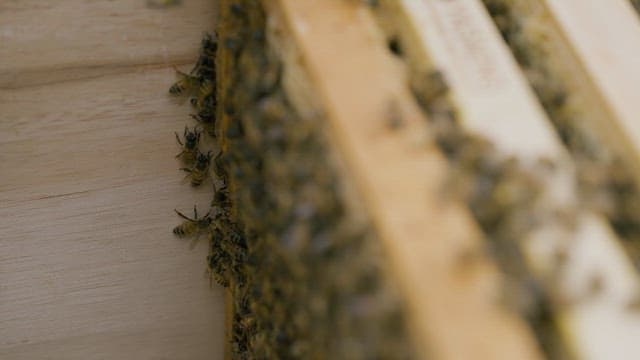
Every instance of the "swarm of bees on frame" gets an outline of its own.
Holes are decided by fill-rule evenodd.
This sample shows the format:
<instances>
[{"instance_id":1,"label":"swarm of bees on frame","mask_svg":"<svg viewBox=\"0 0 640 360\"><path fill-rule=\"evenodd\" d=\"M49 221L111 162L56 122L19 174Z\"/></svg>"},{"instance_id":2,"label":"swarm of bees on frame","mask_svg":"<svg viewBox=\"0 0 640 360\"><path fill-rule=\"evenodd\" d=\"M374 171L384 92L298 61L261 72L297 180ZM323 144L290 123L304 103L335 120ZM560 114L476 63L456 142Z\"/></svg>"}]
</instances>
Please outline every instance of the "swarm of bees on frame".
<instances>
[{"instance_id":1,"label":"swarm of bees on frame","mask_svg":"<svg viewBox=\"0 0 640 360\"><path fill-rule=\"evenodd\" d=\"M518 13L512 1L502 0L483 0L484 3L525 74L564 143L569 150L577 167L580 184L581 197L589 207L605 216L621 239L636 267L640 270L640 188L634 180L629 167L616 155L607 150L608 146L584 125L581 109L572 104L571 94L563 80L562 74L547 62L548 54L545 40L540 38L539 24L535 29L530 29L536 15ZM639 3L634 0L634 6Z\"/></svg>"},{"instance_id":2,"label":"swarm of bees on frame","mask_svg":"<svg viewBox=\"0 0 640 360\"><path fill-rule=\"evenodd\" d=\"M176 141L181 151L175 156L184 166L178 169L186 174L184 179L193 187L198 187L210 180L213 188L213 196L207 213L200 217L195 206L193 210L194 216L190 217L175 209L176 214L184 221L173 229L173 233L180 238L193 239L191 247L203 236L208 237L210 252L208 258L210 279L228 287L228 280L223 274L227 273L228 261L225 251L220 247L228 233L227 228L234 222L230 219L231 214L226 175L222 173L220 164L221 150L215 157L210 149L205 149L201 140L203 134L215 140L216 85L217 81L216 70L216 60L218 41L215 34L205 34L201 43L200 55L193 69L188 74L175 68L178 81L170 87L169 92L172 96L187 97L195 113L189 115L197 122L194 126L185 125L182 134L175 133ZM222 184L219 188L215 183Z\"/></svg>"},{"instance_id":3,"label":"swarm of bees on frame","mask_svg":"<svg viewBox=\"0 0 640 360\"><path fill-rule=\"evenodd\" d=\"M201 236L207 236L209 241L208 267L212 280L229 289L233 296L232 351L234 358L413 358L412 347L409 343L402 304L394 285L386 277L377 237L361 214L352 214L344 203L338 177L326 155L327 151L317 118L303 118L291 105L281 83L283 67L278 57L270 49L265 31L265 14L259 2L247 0L221 1L219 36L205 36L198 62L190 73L177 71L178 82L171 87L170 94L188 98L194 110L195 127L187 126L176 138L181 150L177 155L191 184L198 187L211 179L214 191L209 210L200 217L195 209L192 217L176 210L183 223L173 230L177 237L196 240ZM219 150L211 152L200 143L201 135L213 139ZM217 80L216 61L224 65L224 74ZM217 110L217 99L222 99L221 108Z\"/></svg>"}]
</instances>

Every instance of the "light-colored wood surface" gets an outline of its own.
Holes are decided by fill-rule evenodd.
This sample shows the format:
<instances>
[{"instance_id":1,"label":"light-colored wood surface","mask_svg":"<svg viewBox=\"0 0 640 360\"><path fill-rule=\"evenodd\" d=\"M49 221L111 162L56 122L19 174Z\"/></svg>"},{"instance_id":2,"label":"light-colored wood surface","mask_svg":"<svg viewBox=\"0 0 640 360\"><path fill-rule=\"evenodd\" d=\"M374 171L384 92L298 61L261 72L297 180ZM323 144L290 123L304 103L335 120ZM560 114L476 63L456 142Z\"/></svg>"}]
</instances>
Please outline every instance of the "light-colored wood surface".
<instances>
[{"instance_id":1,"label":"light-colored wood surface","mask_svg":"<svg viewBox=\"0 0 640 360\"><path fill-rule=\"evenodd\" d=\"M270 23L273 37L290 37L281 40L289 51L285 73L285 87L299 99L306 97L312 104L323 104L329 138L346 166L348 178L354 181L365 206L370 212L381 239L383 248L409 310L408 320L420 353L424 358L449 359L538 359L539 355L535 343L521 320L498 307L499 277L495 265L480 254L481 236L469 213L461 204L441 196L442 185L447 175L447 164L439 150L424 139L428 136L424 118L408 90L404 69L387 50L386 43L370 12L356 2L337 0L315 1L273 0L268 2L272 19ZM404 125L394 132L388 128L389 105L396 107ZM459 257L468 252L479 253L477 261L461 266ZM296 64L303 67L300 73L288 73ZM298 105L302 111L310 111L309 106Z\"/></svg>"},{"instance_id":2,"label":"light-colored wood surface","mask_svg":"<svg viewBox=\"0 0 640 360\"><path fill-rule=\"evenodd\" d=\"M214 359L222 357L224 330L223 290L210 287L205 275L207 250L204 240L192 251L188 242L175 239L170 229L180 222L172 208L188 211L197 201L206 209L208 186L196 192L183 182L173 155L178 151L172 131L183 129L189 110L166 95L175 75L169 65L195 60L202 32L212 28L214 4L207 0L185 1L183 6L163 10L146 8L144 0L87 1L75 0L42 2L29 0L0 2L0 228L0 359Z\"/></svg>"}]
</instances>

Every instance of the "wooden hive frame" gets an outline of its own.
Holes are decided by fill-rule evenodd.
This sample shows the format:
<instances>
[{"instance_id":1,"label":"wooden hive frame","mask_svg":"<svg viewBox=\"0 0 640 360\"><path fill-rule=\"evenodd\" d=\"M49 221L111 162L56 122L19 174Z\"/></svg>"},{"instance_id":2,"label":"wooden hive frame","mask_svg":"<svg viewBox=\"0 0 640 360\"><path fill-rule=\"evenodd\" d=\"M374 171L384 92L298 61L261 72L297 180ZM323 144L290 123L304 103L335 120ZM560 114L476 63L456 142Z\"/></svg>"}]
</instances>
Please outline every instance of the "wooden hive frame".
<instances>
[{"instance_id":1,"label":"wooden hive frame","mask_svg":"<svg viewBox=\"0 0 640 360\"><path fill-rule=\"evenodd\" d=\"M486 11L480 0L376 1L374 5L344 0L311 1L289 0L267 0L262 2L269 16L267 36L284 61L283 85L298 112L325 114L324 130L347 180L378 231L394 279L398 282L410 315L409 326L419 356L452 359L485 358L540 358L544 356L524 320L498 305L503 281L499 265L482 250L485 236L461 198L442 196L443 184L449 179L451 166L434 139L436 130L428 121L429 113L420 108L408 86L421 70L440 70L450 87L449 100L458 113L463 132L490 140L500 158L516 158L524 170L534 174L539 163L552 163L551 175L540 176L541 193L546 202L541 211L560 213L568 209L576 227L558 230L557 223L542 225L527 233L520 243L529 271L554 293L555 325L563 338L563 354L589 358L636 354L640 349L633 341L640 328L640 317L628 313L623 305L634 300L638 293L638 275L607 220L594 209L580 210L575 166ZM639 94L638 67L640 46L631 34L640 35L640 26L631 6L621 0L604 10L604 2L592 1L582 7L578 1L560 2L537 0L534 5L544 9L545 23L550 26L551 61L574 87L584 112L589 114L587 124L599 133L607 129L603 142L635 169L639 169L637 124L632 121L640 106L632 94ZM224 74L232 58L223 50L218 61L218 71ZM400 43L401 59L387 49L388 38ZM222 1L221 16L230 16L232 1ZM599 283L596 296L583 296ZM605 37L599 29L615 23ZM569 254L568 260L558 263L558 254ZM614 70L606 68L608 60L617 62ZM577 12L587 25L573 21ZM616 21L598 21L601 14ZM616 55L605 59L597 51ZM402 126L389 126L390 117Z\"/></svg>"},{"instance_id":2,"label":"wooden hive frame","mask_svg":"<svg viewBox=\"0 0 640 360\"><path fill-rule=\"evenodd\" d=\"M403 39L420 39L422 46L413 54L414 62L428 62L443 70L451 81L451 85L458 98L464 124L470 131L480 133L502 149L506 156L514 156L526 162L536 158L557 159L559 167L573 173L571 161L541 109L533 97L504 43L503 44L480 1L405 1L401 2L389 2L389 7L379 10L383 17L392 12L397 18L387 24L406 24L406 29L395 29ZM572 352L583 356L590 354L597 357L623 350L628 354L633 349L632 340L637 334L640 324L637 319L629 320L629 314L621 303L632 300L637 293L637 274L621 247L621 243L600 214L580 214L580 226L572 242L554 246L567 246L573 260L564 265L571 284L588 284L588 277L597 272L608 285L604 294L597 299L565 306L559 312L560 326L573 347ZM528 258L535 270L544 273L553 266L552 237L545 233L542 238L529 240ZM621 92L636 85L628 81L615 81L608 79L611 93ZM635 16L628 12L626 16L634 16L629 23L620 27L619 35L634 24ZM625 108L633 106L629 98L621 103L617 97L616 102ZM631 44L621 43L618 49L632 49ZM628 57L616 56L623 64L629 62ZM633 73L633 68L621 66L629 74ZM593 54L584 57L592 60ZM625 125L624 119L616 122ZM413 48L417 42L411 42Z\"/></svg>"}]
</instances>

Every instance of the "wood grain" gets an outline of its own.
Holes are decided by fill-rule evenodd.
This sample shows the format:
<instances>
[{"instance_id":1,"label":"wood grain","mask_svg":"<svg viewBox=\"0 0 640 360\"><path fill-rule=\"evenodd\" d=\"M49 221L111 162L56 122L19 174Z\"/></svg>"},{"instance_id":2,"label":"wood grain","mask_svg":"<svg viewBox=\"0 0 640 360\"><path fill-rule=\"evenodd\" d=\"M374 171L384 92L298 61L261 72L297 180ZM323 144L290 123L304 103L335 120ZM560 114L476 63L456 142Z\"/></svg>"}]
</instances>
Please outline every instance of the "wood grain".
<instances>
[{"instance_id":1,"label":"wood grain","mask_svg":"<svg viewBox=\"0 0 640 360\"><path fill-rule=\"evenodd\" d=\"M174 238L171 229L181 221L173 212L173 207L189 212L195 202L206 208L208 185L196 191L183 183L174 156L178 151L172 131L180 131L188 120L188 107L167 96L167 89L174 80L174 71L164 64L194 60L202 31L211 28L214 5L207 1L186 1L184 7L167 10L144 9L144 1L66 1L43 2L35 1L6 1L0 4L0 164L0 357L4 359L218 359L223 357L224 317L223 291L215 286L212 290L205 275L207 248L203 240L191 251L188 242Z\"/></svg>"},{"instance_id":2,"label":"wood grain","mask_svg":"<svg viewBox=\"0 0 640 360\"><path fill-rule=\"evenodd\" d=\"M164 65L194 61L202 32L211 28L216 4L210 0L182 1L182 5L165 9L153 9L146 6L146 0L56 0L43 2L35 0L7 0L0 3L0 88L12 88L126 72L142 64L155 64Z\"/></svg>"}]
</instances>

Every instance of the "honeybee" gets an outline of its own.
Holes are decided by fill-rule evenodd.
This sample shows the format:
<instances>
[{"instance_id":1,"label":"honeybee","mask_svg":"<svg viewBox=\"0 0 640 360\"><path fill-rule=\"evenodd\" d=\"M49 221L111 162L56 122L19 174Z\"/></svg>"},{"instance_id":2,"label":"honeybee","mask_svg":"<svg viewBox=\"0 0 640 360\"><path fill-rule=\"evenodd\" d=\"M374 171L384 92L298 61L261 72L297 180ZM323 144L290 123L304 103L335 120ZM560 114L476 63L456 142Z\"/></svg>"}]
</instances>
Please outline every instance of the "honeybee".
<instances>
[{"instance_id":1,"label":"honeybee","mask_svg":"<svg viewBox=\"0 0 640 360\"><path fill-rule=\"evenodd\" d=\"M210 251L207 260L208 265L207 270L209 276L210 288L214 279L220 286L229 287L229 282L226 277L228 276L227 271L227 265L231 260L222 246L222 242L224 241L224 236L222 232L219 228L215 227L208 232Z\"/></svg>"},{"instance_id":2,"label":"honeybee","mask_svg":"<svg viewBox=\"0 0 640 360\"><path fill-rule=\"evenodd\" d=\"M208 33L204 35L201 45L201 48L199 58L190 74L196 73L200 79L213 79L215 83L216 76L215 67L215 56L217 52L217 37L218 36L214 37Z\"/></svg>"},{"instance_id":3,"label":"honeybee","mask_svg":"<svg viewBox=\"0 0 640 360\"><path fill-rule=\"evenodd\" d=\"M191 117L198 122L207 133L209 135L214 138L216 137L215 128L216 117L213 113L212 109L204 108L197 114L190 114Z\"/></svg>"},{"instance_id":4,"label":"honeybee","mask_svg":"<svg viewBox=\"0 0 640 360\"><path fill-rule=\"evenodd\" d=\"M197 109L203 109L206 105L210 105L210 104L215 106L215 98L211 99L214 95L215 89L215 84L211 81L207 80L203 80L199 88L197 96L191 99L191 104Z\"/></svg>"},{"instance_id":5,"label":"honeybee","mask_svg":"<svg viewBox=\"0 0 640 360\"><path fill-rule=\"evenodd\" d=\"M209 167L212 156L210 151L206 155L201 153L197 156L194 166L191 168L181 168L180 170L187 172L186 178L191 177L191 186L197 186L201 185L203 181L207 178L208 174Z\"/></svg>"},{"instance_id":6,"label":"honeybee","mask_svg":"<svg viewBox=\"0 0 640 360\"><path fill-rule=\"evenodd\" d=\"M195 236L195 238L191 245L192 249L194 247L199 238L201 234L208 231L211 225L213 220L210 215L211 210L201 218L198 217L197 209L194 205L194 218L190 218L185 215L176 209L173 210L182 218L186 220L183 223L177 226L173 229L173 233L180 238L193 237Z\"/></svg>"},{"instance_id":7,"label":"honeybee","mask_svg":"<svg viewBox=\"0 0 640 360\"><path fill-rule=\"evenodd\" d=\"M224 180L228 178L228 174L226 170L224 161L223 156L222 158L223 154L222 150L217 153L214 159L214 171L216 175L220 178Z\"/></svg>"},{"instance_id":8,"label":"honeybee","mask_svg":"<svg viewBox=\"0 0 640 360\"><path fill-rule=\"evenodd\" d=\"M175 134L177 142L182 147L182 151L176 155L176 158L181 158L184 164L189 165L193 164L195 162L198 152L198 146L201 134L195 127L193 131L189 130L186 125L183 133L184 143L181 140L177 132Z\"/></svg>"},{"instance_id":9,"label":"honeybee","mask_svg":"<svg viewBox=\"0 0 640 360\"><path fill-rule=\"evenodd\" d=\"M230 213L231 201L229 196L229 192L228 188L226 184L219 189L216 188L215 181L213 187L214 196L211 202L211 207L219 209L218 213L225 217L229 217Z\"/></svg>"},{"instance_id":10,"label":"honeybee","mask_svg":"<svg viewBox=\"0 0 640 360\"><path fill-rule=\"evenodd\" d=\"M216 55L218 43L217 45L217 33L215 38L210 33L206 33L203 38L201 42L201 47L202 55L209 57L212 57Z\"/></svg>"},{"instance_id":11,"label":"honeybee","mask_svg":"<svg viewBox=\"0 0 640 360\"><path fill-rule=\"evenodd\" d=\"M200 79L196 76L189 74L187 74L179 70L174 66L176 73L179 78L179 80L171 86L169 90L170 94L177 96L186 94L194 92L199 87L200 83Z\"/></svg>"}]
</instances>

